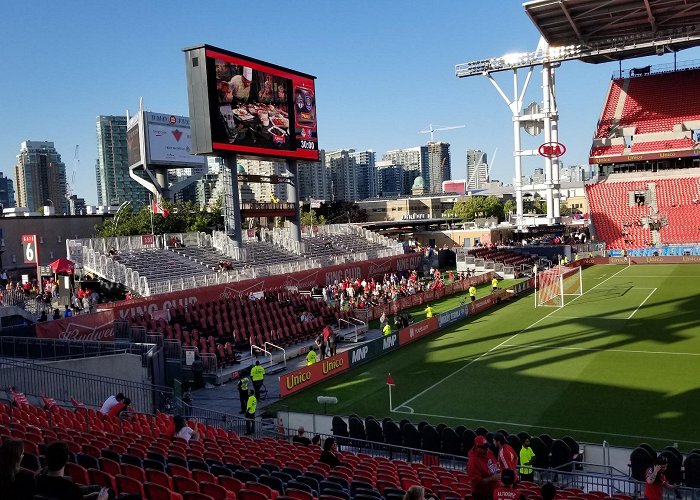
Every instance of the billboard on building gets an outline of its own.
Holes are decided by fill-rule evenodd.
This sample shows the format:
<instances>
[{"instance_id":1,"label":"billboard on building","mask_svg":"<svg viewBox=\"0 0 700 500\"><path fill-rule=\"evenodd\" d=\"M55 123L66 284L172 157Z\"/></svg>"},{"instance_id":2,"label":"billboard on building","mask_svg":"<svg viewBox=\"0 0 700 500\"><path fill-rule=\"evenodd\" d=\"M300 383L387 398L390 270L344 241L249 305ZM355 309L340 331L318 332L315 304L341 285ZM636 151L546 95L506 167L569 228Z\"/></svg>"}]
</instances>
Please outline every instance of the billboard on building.
<instances>
[{"instance_id":1,"label":"billboard on building","mask_svg":"<svg viewBox=\"0 0 700 500\"><path fill-rule=\"evenodd\" d=\"M192 142L189 118L180 116L148 112L144 112L148 142L148 164L173 164L178 166L187 165L205 165L206 157L192 155Z\"/></svg>"},{"instance_id":2,"label":"billboard on building","mask_svg":"<svg viewBox=\"0 0 700 500\"><path fill-rule=\"evenodd\" d=\"M207 157L192 155L192 139L188 117L144 111L139 111L136 115L130 118L127 124L127 155L129 166L140 165L144 163L143 158L147 159L146 164L151 165L178 168L198 166L205 166Z\"/></svg>"},{"instance_id":3,"label":"billboard on building","mask_svg":"<svg viewBox=\"0 0 700 500\"><path fill-rule=\"evenodd\" d=\"M208 45L185 49L190 113L193 136L193 149L196 154L219 155L236 154L253 157L270 157L311 160L318 161L319 154L314 76L254 59Z\"/></svg>"}]
</instances>

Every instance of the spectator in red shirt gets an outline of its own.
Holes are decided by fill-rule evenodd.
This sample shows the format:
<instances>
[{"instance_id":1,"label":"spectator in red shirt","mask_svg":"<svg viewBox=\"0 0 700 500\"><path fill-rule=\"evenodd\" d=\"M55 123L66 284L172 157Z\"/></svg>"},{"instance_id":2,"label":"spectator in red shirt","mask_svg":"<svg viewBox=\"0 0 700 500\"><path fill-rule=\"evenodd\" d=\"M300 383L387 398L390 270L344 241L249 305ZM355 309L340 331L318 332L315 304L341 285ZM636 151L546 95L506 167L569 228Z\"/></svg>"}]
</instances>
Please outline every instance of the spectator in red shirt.
<instances>
[{"instance_id":1,"label":"spectator in red shirt","mask_svg":"<svg viewBox=\"0 0 700 500\"><path fill-rule=\"evenodd\" d=\"M468 481L472 488L472 495L474 500L492 500L495 488L499 485L500 471L497 460L493 453L489 448L489 444L484 436L477 436L474 441L474 445L469 452L468 457L467 469Z\"/></svg>"},{"instance_id":2,"label":"spectator in red shirt","mask_svg":"<svg viewBox=\"0 0 700 500\"><path fill-rule=\"evenodd\" d=\"M127 411L131 403L130 398L127 398L113 406L108 412L108 416L114 416L119 417L123 412Z\"/></svg>"},{"instance_id":3,"label":"spectator in red shirt","mask_svg":"<svg viewBox=\"0 0 700 500\"><path fill-rule=\"evenodd\" d=\"M667 458L663 456L657 457L652 466L647 469L644 494L645 498L649 500L662 500L664 487L674 488L675 487L668 484L665 474L668 464Z\"/></svg>"},{"instance_id":4,"label":"spectator in red shirt","mask_svg":"<svg viewBox=\"0 0 700 500\"><path fill-rule=\"evenodd\" d=\"M494 437L494 441L498 450L498 463L501 470L509 469L513 471L515 475L513 483L518 482L518 476L516 472L518 465L518 455L508 443L506 438L503 434L499 433Z\"/></svg>"}]
</instances>

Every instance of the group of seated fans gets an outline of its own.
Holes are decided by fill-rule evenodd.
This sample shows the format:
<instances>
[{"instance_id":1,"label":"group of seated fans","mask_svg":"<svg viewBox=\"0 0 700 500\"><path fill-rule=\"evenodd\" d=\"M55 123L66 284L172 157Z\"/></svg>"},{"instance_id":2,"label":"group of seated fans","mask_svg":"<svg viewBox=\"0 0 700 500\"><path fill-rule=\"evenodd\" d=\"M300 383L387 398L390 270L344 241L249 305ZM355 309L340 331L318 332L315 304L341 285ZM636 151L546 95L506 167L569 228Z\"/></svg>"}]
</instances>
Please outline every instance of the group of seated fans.
<instances>
[{"instance_id":1,"label":"group of seated fans","mask_svg":"<svg viewBox=\"0 0 700 500\"><path fill-rule=\"evenodd\" d=\"M337 280L332 284L318 290L318 288L312 289L312 295L320 295L327 303L338 303L342 311L350 311L388 304L404 297L411 296L432 289L442 288L446 280L450 282L469 277L469 272L456 273L451 271L444 276L438 271L432 269L426 279L420 279L417 270L413 270L403 273L385 273L382 279L351 278L347 276L342 280Z\"/></svg>"},{"instance_id":2,"label":"group of seated fans","mask_svg":"<svg viewBox=\"0 0 700 500\"><path fill-rule=\"evenodd\" d=\"M447 468L440 465L436 455L426 451L404 449L397 453L407 459L389 458L363 453L364 443L339 436L328 436L321 447L317 435L312 442L303 436L303 428L290 441L283 431L266 438L239 436L236 432L161 413L150 415L132 412L117 417L111 414L121 398L121 394L109 397L99 412L74 401L72 410L60 406L51 399L44 397L44 407L32 405L22 394L12 391L12 403L0 405L0 497L14 500L108 498L159 500L290 500L391 500L433 498L437 499L514 500L604 500L610 493L567 488L558 491L550 485L542 486L533 482L533 468L538 466L533 453L523 454L522 449L528 449L528 439L522 440L521 454L512 445L514 436L480 430L456 456L468 457ZM661 500L660 494L672 476L663 452L647 469L645 495L651 500ZM610 500L633 500L630 496L616 493Z\"/></svg>"}]
</instances>

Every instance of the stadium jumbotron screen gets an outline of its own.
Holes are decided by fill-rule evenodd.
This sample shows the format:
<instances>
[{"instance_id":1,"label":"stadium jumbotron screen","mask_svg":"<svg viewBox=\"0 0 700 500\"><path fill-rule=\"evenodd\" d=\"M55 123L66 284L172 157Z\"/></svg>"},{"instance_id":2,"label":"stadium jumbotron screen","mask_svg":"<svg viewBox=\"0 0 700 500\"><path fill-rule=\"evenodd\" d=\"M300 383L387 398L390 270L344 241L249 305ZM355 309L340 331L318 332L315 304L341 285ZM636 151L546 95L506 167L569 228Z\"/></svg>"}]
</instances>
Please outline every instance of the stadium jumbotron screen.
<instances>
[{"instance_id":1,"label":"stadium jumbotron screen","mask_svg":"<svg viewBox=\"0 0 700 500\"><path fill-rule=\"evenodd\" d=\"M189 93L190 119L192 128L193 150L194 154L214 154L224 156L228 153L254 157L274 157L294 159L318 160L318 149L314 76L309 75L206 45L185 50Z\"/></svg>"}]
</instances>

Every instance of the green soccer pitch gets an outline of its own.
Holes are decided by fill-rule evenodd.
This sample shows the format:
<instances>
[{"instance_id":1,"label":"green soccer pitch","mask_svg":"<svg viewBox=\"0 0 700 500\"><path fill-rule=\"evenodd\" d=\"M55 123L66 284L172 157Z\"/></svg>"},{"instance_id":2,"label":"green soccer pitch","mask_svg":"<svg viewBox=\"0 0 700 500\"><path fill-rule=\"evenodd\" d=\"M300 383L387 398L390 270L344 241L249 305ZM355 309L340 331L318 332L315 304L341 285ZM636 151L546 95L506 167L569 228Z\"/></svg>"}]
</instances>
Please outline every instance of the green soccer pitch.
<instances>
[{"instance_id":1,"label":"green soccer pitch","mask_svg":"<svg viewBox=\"0 0 700 500\"><path fill-rule=\"evenodd\" d=\"M570 435L581 442L601 442L605 440L614 445L635 446L643 441L657 446L678 443L683 450L700 445L700 265L660 265L629 266L595 266L583 270L584 295L568 301L564 308L534 308L534 295L528 295L444 329L406 347L286 399L271 408L320 414L323 410L315 400L318 395L337 396L339 403L328 409L332 414L386 417L475 428L481 426L513 432L548 433L555 437ZM390 371L394 382L391 409L386 378ZM436 303L437 312L447 309Z\"/></svg>"}]
</instances>

